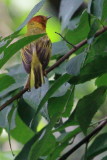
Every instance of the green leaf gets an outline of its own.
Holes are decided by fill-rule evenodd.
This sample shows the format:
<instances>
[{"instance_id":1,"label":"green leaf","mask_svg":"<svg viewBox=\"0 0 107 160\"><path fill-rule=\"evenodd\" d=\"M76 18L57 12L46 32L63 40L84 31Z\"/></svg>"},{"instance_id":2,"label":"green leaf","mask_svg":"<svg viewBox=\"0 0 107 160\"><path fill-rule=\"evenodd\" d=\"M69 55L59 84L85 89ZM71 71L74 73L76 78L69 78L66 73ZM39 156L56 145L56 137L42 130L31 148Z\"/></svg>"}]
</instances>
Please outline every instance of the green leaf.
<instances>
[{"instance_id":1,"label":"green leaf","mask_svg":"<svg viewBox=\"0 0 107 160\"><path fill-rule=\"evenodd\" d=\"M107 133L104 133L98 136L97 137L94 141L89 148L87 152L87 160L91 160L96 156L102 153L107 150Z\"/></svg>"},{"instance_id":2,"label":"green leaf","mask_svg":"<svg viewBox=\"0 0 107 160\"><path fill-rule=\"evenodd\" d=\"M8 126L6 128L9 134L10 134L10 130L14 129L16 126L16 119L17 107L16 109L13 105L10 112L9 111L8 120Z\"/></svg>"},{"instance_id":3,"label":"green leaf","mask_svg":"<svg viewBox=\"0 0 107 160\"><path fill-rule=\"evenodd\" d=\"M107 57L98 56L97 58L93 60L89 63L86 64L86 66L85 64L81 70L79 75L77 76L73 76L70 80L69 82L72 84L77 84L85 82L90 80L96 77L100 76L105 73L107 72L107 64L106 66L107 62Z\"/></svg>"},{"instance_id":4,"label":"green leaf","mask_svg":"<svg viewBox=\"0 0 107 160\"><path fill-rule=\"evenodd\" d=\"M28 156L31 148L34 143L35 142L39 139L41 135L44 130L44 129L34 135L24 146L21 151L15 158L14 160L28 160Z\"/></svg>"},{"instance_id":5,"label":"green leaf","mask_svg":"<svg viewBox=\"0 0 107 160\"><path fill-rule=\"evenodd\" d=\"M40 34L38 35L34 35L25 37L21 39L16 42L15 42L8 47L4 50L4 56L1 60L0 58L0 68L11 58L14 54L26 45L35 40L43 36L45 34Z\"/></svg>"},{"instance_id":6,"label":"green leaf","mask_svg":"<svg viewBox=\"0 0 107 160\"><path fill-rule=\"evenodd\" d=\"M19 142L23 143L23 144L27 142L34 134L34 133L30 128L26 126L24 122L22 121L18 115L17 113L16 118L16 128L14 128L14 129L10 131L11 136L17 140Z\"/></svg>"},{"instance_id":7,"label":"green leaf","mask_svg":"<svg viewBox=\"0 0 107 160\"><path fill-rule=\"evenodd\" d=\"M0 151L0 159L3 160L12 160L13 159L13 155L12 155L11 151L5 151L7 152Z\"/></svg>"},{"instance_id":8,"label":"green leaf","mask_svg":"<svg viewBox=\"0 0 107 160\"><path fill-rule=\"evenodd\" d=\"M89 33L87 39L88 37L88 44L91 44L93 41L95 37L94 37L97 30L99 29L100 23L98 19L95 19L91 26Z\"/></svg>"},{"instance_id":9,"label":"green leaf","mask_svg":"<svg viewBox=\"0 0 107 160\"><path fill-rule=\"evenodd\" d=\"M7 46L11 43L13 39L19 36L18 34L20 31L21 30L17 31L8 36L4 38L0 41L0 54L3 53L3 52Z\"/></svg>"},{"instance_id":10,"label":"green leaf","mask_svg":"<svg viewBox=\"0 0 107 160\"><path fill-rule=\"evenodd\" d=\"M85 11L84 11L81 16L81 18L79 24L77 28L73 30L68 30L68 31L65 36L66 39L70 42L75 45L76 44L85 39L86 39L87 36L89 32L90 28L88 20L88 13ZM77 52L76 53L84 52L83 51L83 47ZM70 44L69 47L71 48Z\"/></svg>"},{"instance_id":11,"label":"green leaf","mask_svg":"<svg viewBox=\"0 0 107 160\"><path fill-rule=\"evenodd\" d=\"M81 131L79 127L70 132L68 132L61 134L61 135L58 139L57 141L59 142L59 145L57 145L51 154L51 160L55 160L60 156L62 152L68 145L70 140L75 136L81 132L79 131Z\"/></svg>"},{"instance_id":12,"label":"green leaf","mask_svg":"<svg viewBox=\"0 0 107 160\"><path fill-rule=\"evenodd\" d=\"M95 39L93 44L88 52L87 58L85 63L88 63L95 59L97 59L98 56L106 56L107 54L107 47L106 42L107 36L107 32L104 33L97 38Z\"/></svg>"},{"instance_id":13,"label":"green leaf","mask_svg":"<svg viewBox=\"0 0 107 160\"><path fill-rule=\"evenodd\" d=\"M65 0L67 1L63 0L62 0L60 6L59 17L61 18L62 22L62 27L63 29L66 28L67 24L68 25L70 18L72 18L72 17L77 10L83 2L83 0Z\"/></svg>"},{"instance_id":14,"label":"green leaf","mask_svg":"<svg viewBox=\"0 0 107 160\"><path fill-rule=\"evenodd\" d=\"M81 132L81 131L80 127L77 127L77 128L69 132L65 132L64 134L60 134L62 135L58 137L58 142L61 143L67 143L75 136Z\"/></svg>"},{"instance_id":15,"label":"green leaf","mask_svg":"<svg viewBox=\"0 0 107 160\"><path fill-rule=\"evenodd\" d=\"M74 88L73 86L72 90L69 91L68 99L67 100L65 106L65 111L63 113L63 117L69 118L67 117L69 117L73 107L74 101Z\"/></svg>"},{"instance_id":16,"label":"green leaf","mask_svg":"<svg viewBox=\"0 0 107 160\"><path fill-rule=\"evenodd\" d=\"M0 74L0 92L12 85L14 82L15 84L15 80L10 76L6 74Z\"/></svg>"},{"instance_id":17,"label":"green leaf","mask_svg":"<svg viewBox=\"0 0 107 160\"><path fill-rule=\"evenodd\" d=\"M7 107L1 111L0 112L0 127L5 128L9 127L8 126L8 117L11 110L12 105L10 105L12 104L8 105L8 107ZM4 104L7 100L11 98L11 95L7 96L5 96L5 97L0 99L0 105Z\"/></svg>"},{"instance_id":18,"label":"green leaf","mask_svg":"<svg viewBox=\"0 0 107 160\"><path fill-rule=\"evenodd\" d=\"M103 9L102 18L103 24L107 24L106 19L107 19L107 15L106 17L107 14L107 10L106 8L107 4L107 1L105 0L104 1L103 5Z\"/></svg>"},{"instance_id":19,"label":"green leaf","mask_svg":"<svg viewBox=\"0 0 107 160\"><path fill-rule=\"evenodd\" d=\"M68 117L70 114L71 108L72 110L73 103L72 96L73 98L73 94L72 91L73 93L72 89L68 89L68 90L65 94L65 95L58 97L53 97L49 99L48 104L48 112L50 117L51 117L58 112L61 114L64 114L61 116L65 117Z\"/></svg>"},{"instance_id":20,"label":"green leaf","mask_svg":"<svg viewBox=\"0 0 107 160\"><path fill-rule=\"evenodd\" d=\"M101 159L102 160L107 160L107 156L106 156Z\"/></svg>"},{"instance_id":21,"label":"green leaf","mask_svg":"<svg viewBox=\"0 0 107 160\"><path fill-rule=\"evenodd\" d=\"M95 83L98 87L103 86L107 86L107 73L104 74L96 79Z\"/></svg>"},{"instance_id":22,"label":"green leaf","mask_svg":"<svg viewBox=\"0 0 107 160\"><path fill-rule=\"evenodd\" d=\"M42 156L46 156L50 153L52 152L56 145L56 141L54 136L52 135L51 131L54 126L56 123L59 117L59 114L58 113L50 119L50 123L47 125L46 130L43 134L40 140L39 138L38 141L35 142L32 147L30 151L28 160L37 160Z\"/></svg>"},{"instance_id":23,"label":"green leaf","mask_svg":"<svg viewBox=\"0 0 107 160\"><path fill-rule=\"evenodd\" d=\"M56 141L55 142L55 137L50 133L49 133L43 137L43 139L38 142L34 143L31 149L29 156L29 160L38 160L41 156L45 156L49 155L49 152L50 154L55 147Z\"/></svg>"},{"instance_id":24,"label":"green leaf","mask_svg":"<svg viewBox=\"0 0 107 160\"><path fill-rule=\"evenodd\" d=\"M0 130L0 136L2 133L3 129L1 127Z\"/></svg>"},{"instance_id":25,"label":"green leaf","mask_svg":"<svg viewBox=\"0 0 107 160\"><path fill-rule=\"evenodd\" d=\"M50 89L48 90L46 94L41 101L36 112L37 115L38 113L41 109L42 107L52 95L56 92L58 88L62 86L63 84L69 80L71 76L67 74L65 74L62 76L58 79L57 79Z\"/></svg>"},{"instance_id":26,"label":"green leaf","mask_svg":"<svg viewBox=\"0 0 107 160\"><path fill-rule=\"evenodd\" d=\"M38 106L43 98L47 92L49 88L49 84L47 79L45 77L45 82L42 86L35 90L35 88L33 88L32 87L31 92L26 92L23 96L24 99L26 103L30 106L36 111L38 107Z\"/></svg>"},{"instance_id":27,"label":"green leaf","mask_svg":"<svg viewBox=\"0 0 107 160\"><path fill-rule=\"evenodd\" d=\"M29 127L30 123L32 119L32 116L33 118L35 111L34 113L34 109L33 109L22 99L21 98L18 102L18 113L20 117L27 126ZM39 116L38 116L36 117L35 118L35 123L33 123L33 125L31 129L35 131L36 131L38 124L40 120Z\"/></svg>"},{"instance_id":28,"label":"green leaf","mask_svg":"<svg viewBox=\"0 0 107 160\"><path fill-rule=\"evenodd\" d=\"M69 50L68 46L67 46L65 41L58 41L60 42L56 42L52 44L52 56L61 55L63 55L69 51Z\"/></svg>"},{"instance_id":29,"label":"green leaf","mask_svg":"<svg viewBox=\"0 0 107 160\"><path fill-rule=\"evenodd\" d=\"M53 70L54 73L60 75L58 74L63 75L63 73L66 73L66 69L67 61L66 61L62 63L57 67Z\"/></svg>"},{"instance_id":30,"label":"green leaf","mask_svg":"<svg viewBox=\"0 0 107 160\"><path fill-rule=\"evenodd\" d=\"M97 18L101 19L102 15L103 6L104 0L92 0L92 2L90 8L90 13L97 17Z\"/></svg>"},{"instance_id":31,"label":"green leaf","mask_svg":"<svg viewBox=\"0 0 107 160\"><path fill-rule=\"evenodd\" d=\"M66 148L68 144L64 143L65 144L62 144L58 146L57 145L53 152L51 156L50 154L50 159L48 160L52 159L50 160L55 160L59 158L62 151Z\"/></svg>"},{"instance_id":32,"label":"green leaf","mask_svg":"<svg viewBox=\"0 0 107 160\"><path fill-rule=\"evenodd\" d=\"M72 57L70 61L69 59L69 61L66 68L67 73L68 73L75 76L79 74L80 72L81 67L83 64L86 57L86 54L88 53L84 52L82 53L81 53L73 58Z\"/></svg>"},{"instance_id":33,"label":"green leaf","mask_svg":"<svg viewBox=\"0 0 107 160\"><path fill-rule=\"evenodd\" d=\"M90 94L85 96L81 99L79 101L77 104L76 109L76 117L78 121L83 132L86 133L87 129L89 126L93 117L97 111L101 106L105 99L107 87L100 87Z\"/></svg>"},{"instance_id":34,"label":"green leaf","mask_svg":"<svg viewBox=\"0 0 107 160\"><path fill-rule=\"evenodd\" d=\"M71 30L73 30L77 28L79 24L81 17L82 13L80 14L77 16L77 15L73 17L72 18L69 23L68 25L68 29Z\"/></svg>"},{"instance_id":35,"label":"green leaf","mask_svg":"<svg viewBox=\"0 0 107 160\"><path fill-rule=\"evenodd\" d=\"M27 78L27 73L25 73L25 71L22 65L20 64L16 65L15 65L7 69L8 71L8 75L14 78L15 82L15 83L12 84L12 85L5 89L0 93L0 97L4 96L5 95L10 92L14 91L14 90L24 86L26 82Z\"/></svg>"}]
</instances>

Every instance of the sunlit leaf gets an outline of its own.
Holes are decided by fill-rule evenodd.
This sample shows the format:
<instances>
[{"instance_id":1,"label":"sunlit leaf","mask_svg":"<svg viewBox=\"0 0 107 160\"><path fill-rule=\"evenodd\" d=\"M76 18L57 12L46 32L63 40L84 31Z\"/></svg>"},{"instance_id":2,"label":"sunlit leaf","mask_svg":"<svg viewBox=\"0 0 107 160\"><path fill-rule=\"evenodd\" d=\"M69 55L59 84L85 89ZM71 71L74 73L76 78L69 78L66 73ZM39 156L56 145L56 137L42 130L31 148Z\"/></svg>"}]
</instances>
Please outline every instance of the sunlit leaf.
<instances>
[{"instance_id":1,"label":"sunlit leaf","mask_svg":"<svg viewBox=\"0 0 107 160\"><path fill-rule=\"evenodd\" d=\"M95 83L98 87L101 86L107 86L107 73L106 73L102 75L96 79Z\"/></svg>"}]
</instances>

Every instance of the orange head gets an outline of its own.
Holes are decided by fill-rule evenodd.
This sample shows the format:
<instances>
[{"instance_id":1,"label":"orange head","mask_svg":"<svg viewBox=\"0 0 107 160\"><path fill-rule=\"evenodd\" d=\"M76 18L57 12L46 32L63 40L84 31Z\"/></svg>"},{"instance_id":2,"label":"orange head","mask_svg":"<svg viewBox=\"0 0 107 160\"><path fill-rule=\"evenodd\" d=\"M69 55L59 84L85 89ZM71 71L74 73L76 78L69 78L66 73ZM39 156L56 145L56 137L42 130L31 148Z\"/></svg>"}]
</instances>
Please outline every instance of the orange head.
<instances>
[{"instance_id":1,"label":"orange head","mask_svg":"<svg viewBox=\"0 0 107 160\"><path fill-rule=\"evenodd\" d=\"M43 15L39 15L34 17L28 22L28 30L31 29L35 28L39 28L40 30L44 30L45 32L46 28L46 26L47 20L51 17L41 16Z\"/></svg>"}]
</instances>

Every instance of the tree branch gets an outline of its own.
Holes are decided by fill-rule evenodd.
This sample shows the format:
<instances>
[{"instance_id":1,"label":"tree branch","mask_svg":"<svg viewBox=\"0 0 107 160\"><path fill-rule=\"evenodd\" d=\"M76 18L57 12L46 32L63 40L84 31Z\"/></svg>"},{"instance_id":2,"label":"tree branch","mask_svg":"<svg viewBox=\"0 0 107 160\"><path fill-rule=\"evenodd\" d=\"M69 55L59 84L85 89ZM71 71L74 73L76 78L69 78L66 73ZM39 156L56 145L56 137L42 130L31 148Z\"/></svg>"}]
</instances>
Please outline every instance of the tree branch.
<instances>
[{"instance_id":1,"label":"tree branch","mask_svg":"<svg viewBox=\"0 0 107 160\"><path fill-rule=\"evenodd\" d=\"M87 39L84 40L79 43L75 45L75 48L73 48L66 54L62 57L53 65L46 70L46 72L47 74L55 68L57 67L63 62L67 59L68 59L71 54L72 54L87 43ZM0 106L0 112L2 110L10 104L15 100L19 98L27 91L28 91L28 88L25 88L22 90L16 95L7 101L6 100L6 104L5 102L4 104ZM103 33L107 31L107 26L104 27L95 34L95 37L97 37Z\"/></svg>"},{"instance_id":2,"label":"tree branch","mask_svg":"<svg viewBox=\"0 0 107 160\"><path fill-rule=\"evenodd\" d=\"M81 146L86 143L90 141L91 137L92 138L97 134L104 128L107 123L107 118L106 120L100 123L93 131L78 143L70 150L61 157L60 156L59 160L65 160L74 152Z\"/></svg>"},{"instance_id":3,"label":"tree branch","mask_svg":"<svg viewBox=\"0 0 107 160\"><path fill-rule=\"evenodd\" d=\"M0 106L0 112L2 110L10 104L15 100L20 98L27 90L28 92L28 88L25 88L22 90L17 94L13 97L6 101L6 103L4 103L4 104Z\"/></svg>"},{"instance_id":4,"label":"tree branch","mask_svg":"<svg viewBox=\"0 0 107 160\"><path fill-rule=\"evenodd\" d=\"M48 73L53 70L53 69L57 67L63 62L67 59L69 58L69 56L80 48L84 46L87 42L87 39L84 40L79 43L75 45L75 48L73 48L66 54L62 57L53 65L49 68L47 69L46 73ZM105 27L98 31L95 35L95 37L97 37L103 33L107 31L107 26L105 26Z\"/></svg>"}]
</instances>

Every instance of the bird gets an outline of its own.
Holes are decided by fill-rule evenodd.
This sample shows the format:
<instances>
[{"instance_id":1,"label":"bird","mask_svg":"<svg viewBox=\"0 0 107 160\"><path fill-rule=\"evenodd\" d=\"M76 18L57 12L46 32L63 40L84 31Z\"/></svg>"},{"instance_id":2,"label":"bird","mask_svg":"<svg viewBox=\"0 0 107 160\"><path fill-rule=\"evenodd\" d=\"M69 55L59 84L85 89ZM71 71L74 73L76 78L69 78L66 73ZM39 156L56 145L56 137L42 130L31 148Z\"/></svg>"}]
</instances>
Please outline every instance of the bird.
<instances>
[{"instance_id":1,"label":"bird","mask_svg":"<svg viewBox=\"0 0 107 160\"><path fill-rule=\"evenodd\" d=\"M23 48L22 47L21 52L22 62L26 72L29 74L29 77L27 82L25 86L26 89L27 87L29 91L33 86L36 89L40 87L45 83L44 76L46 76L46 68L48 65L50 59L52 47L52 44L50 39L46 33L46 27L48 19L52 17L48 17L41 15L37 15L39 16L34 16L34 17L30 19L27 25L27 31L26 36L41 34L45 33L46 34L36 40L27 45Z\"/></svg>"}]
</instances>

